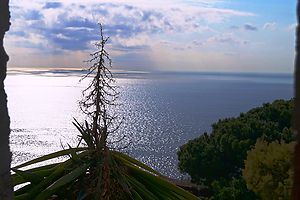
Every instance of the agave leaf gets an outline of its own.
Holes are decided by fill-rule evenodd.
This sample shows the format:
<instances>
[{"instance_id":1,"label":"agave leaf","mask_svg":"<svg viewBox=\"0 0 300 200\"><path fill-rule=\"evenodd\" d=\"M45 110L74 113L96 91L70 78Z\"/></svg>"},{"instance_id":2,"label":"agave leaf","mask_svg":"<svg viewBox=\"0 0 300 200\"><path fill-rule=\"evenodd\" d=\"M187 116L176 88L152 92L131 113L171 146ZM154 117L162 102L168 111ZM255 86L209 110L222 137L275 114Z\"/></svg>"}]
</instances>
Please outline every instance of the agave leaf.
<instances>
[{"instance_id":1,"label":"agave leaf","mask_svg":"<svg viewBox=\"0 0 300 200\"><path fill-rule=\"evenodd\" d=\"M75 122L72 122L73 124L78 130L81 134L83 136L81 136L88 146L89 148L93 148L94 144L93 146L93 141L91 137L87 132L86 134L86 131L80 123L75 119L74 118ZM88 129L88 125L86 121L87 131Z\"/></svg>"},{"instance_id":2,"label":"agave leaf","mask_svg":"<svg viewBox=\"0 0 300 200\"><path fill-rule=\"evenodd\" d=\"M52 173L34 188L30 191L30 193L33 197L37 196L40 192L46 188L57 180L62 176L64 175L64 173L67 169L71 170L75 168L73 160L69 159L65 161L58 165L54 172ZM84 157L90 153L88 151L84 151L78 154L79 159L80 158ZM77 149L82 149L80 148L74 148ZM84 149L86 149L85 147Z\"/></svg>"},{"instance_id":3,"label":"agave leaf","mask_svg":"<svg viewBox=\"0 0 300 200\"><path fill-rule=\"evenodd\" d=\"M101 185L102 187L102 178L103 174L102 169L102 165L98 165L101 167L98 167L98 173L97 182L95 195L95 199L101 199L101 196L103 191Z\"/></svg>"},{"instance_id":4,"label":"agave leaf","mask_svg":"<svg viewBox=\"0 0 300 200\"><path fill-rule=\"evenodd\" d=\"M181 196L181 195L176 194L178 193L173 192L173 196L177 197L178 200L186 200L186 198Z\"/></svg>"},{"instance_id":5,"label":"agave leaf","mask_svg":"<svg viewBox=\"0 0 300 200\"><path fill-rule=\"evenodd\" d=\"M34 164L44 161L49 160L55 158L56 158L70 154L71 152L75 150L77 152L83 151L87 149L88 148L83 147L80 147L76 148L68 149L60 151L59 151L52 153L46 155L32 160L24 163L20 165L14 167L16 170L16 168L20 168Z\"/></svg>"},{"instance_id":6,"label":"agave leaf","mask_svg":"<svg viewBox=\"0 0 300 200\"><path fill-rule=\"evenodd\" d=\"M46 189L53 190L54 190L70 182L83 174L87 169L90 165L91 164L83 164L83 165L78 167L69 173L62 177Z\"/></svg>"},{"instance_id":7,"label":"agave leaf","mask_svg":"<svg viewBox=\"0 0 300 200\"><path fill-rule=\"evenodd\" d=\"M29 200L30 199L30 195L27 193L24 194L15 196L14 195L14 200Z\"/></svg>"},{"instance_id":8,"label":"agave leaf","mask_svg":"<svg viewBox=\"0 0 300 200\"><path fill-rule=\"evenodd\" d=\"M47 169L36 171L34 171L35 174L41 177L46 177L50 175L51 173L55 171L56 167L52 167L54 168ZM29 170L30 172L32 171L30 170Z\"/></svg>"},{"instance_id":9,"label":"agave leaf","mask_svg":"<svg viewBox=\"0 0 300 200\"><path fill-rule=\"evenodd\" d=\"M140 182L144 184L146 188L150 191L157 197L160 199L167 199L165 200L170 199L176 199L171 190L167 190L166 188L160 187L160 185L158 185L146 179L142 178L141 178Z\"/></svg>"},{"instance_id":10,"label":"agave leaf","mask_svg":"<svg viewBox=\"0 0 300 200\"><path fill-rule=\"evenodd\" d=\"M78 154L77 156L76 148L73 148L69 145L71 144L67 144L70 150L71 149L72 149L71 153L70 151L71 159L76 162L79 160Z\"/></svg>"},{"instance_id":11,"label":"agave leaf","mask_svg":"<svg viewBox=\"0 0 300 200\"><path fill-rule=\"evenodd\" d=\"M39 194L36 198L37 199L45 199L49 197L51 195L58 189L66 185L80 176L84 173L89 166L89 164L84 164L76 168L67 174L63 176L53 183Z\"/></svg>"},{"instance_id":12,"label":"agave leaf","mask_svg":"<svg viewBox=\"0 0 300 200\"><path fill-rule=\"evenodd\" d=\"M60 177L64 175L65 169L69 168L71 167L73 162L70 159L60 164L53 173L52 173L42 181L38 184L33 187L29 192L29 194L31 198L32 199L37 196L45 189L50 185L60 178Z\"/></svg>"},{"instance_id":13,"label":"agave leaf","mask_svg":"<svg viewBox=\"0 0 300 200\"><path fill-rule=\"evenodd\" d=\"M172 191L181 196L187 199L192 200L199 200L199 198L177 186L165 180L160 177L146 172L140 169L135 166L126 164L128 167L130 174L131 174L136 178L142 181L150 182L157 185L158 186L163 189Z\"/></svg>"},{"instance_id":14,"label":"agave leaf","mask_svg":"<svg viewBox=\"0 0 300 200\"><path fill-rule=\"evenodd\" d=\"M23 195L24 194L28 192L33 186L32 184L30 184L23 186L24 187L17 189L19 190L14 191L14 195L17 196Z\"/></svg>"},{"instance_id":15,"label":"agave leaf","mask_svg":"<svg viewBox=\"0 0 300 200\"><path fill-rule=\"evenodd\" d=\"M24 172L33 173L39 176L43 177L47 176L52 172L55 170L55 166L56 166L59 164L57 163L53 164L52 164L44 166L31 169L22 171ZM11 176L13 180L13 186L14 186L27 182L29 182L21 176L15 173ZM13 168L12 170L17 170Z\"/></svg>"},{"instance_id":16,"label":"agave leaf","mask_svg":"<svg viewBox=\"0 0 300 200\"><path fill-rule=\"evenodd\" d=\"M158 185L147 179L144 178L146 177L139 177L135 179L137 180L137 181L144 185L144 187L145 187L159 199L163 199L165 200L169 199L173 200L174 199L178 200L178 199L171 190L167 190L166 188L160 187L160 185Z\"/></svg>"},{"instance_id":17,"label":"agave leaf","mask_svg":"<svg viewBox=\"0 0 300 200\"><path fill-rule=\"evenodd\" d=\"M20 176L15 173L16 174L11 175L12 180L13 182L13 186L14 186L28 182L27 180Z\"/></svg>"},{"instance_id":18,"label":"agave leaf","mask_svg":"<svg viewBox=\"0 0 300 200\"><path fill-rule=\"evenodd\" d=\"M52 170L61 163L52 163L54 164L50 164L46 165L33 168L32 168L28 170L25 171L35 172L38 172L46 170Z\"/></svg>"},{"instance_id":19,"label":"agave leaf","mask_svg":"<svg viewBox=\"0 0 300 200\"><path fill-rule=\"evenodd\" d=\"M130 184L137 193L141 196L143 200L160 200L150 191L142 184L134 178L130 176L127 176L127 178Z\"/></svg>"},{"instance_id":20,"label":"agave leaf","mask_svg":"<svg viewBox=\"0 0 300 200\"><path fill-rule=\"evenodd\" d=\"M43 177L40 176L32 172L19 170L17 169L12 168L12 172L13 170L17 175L18 176L22 177L24 181L25 180L26 182L37 183L38 183L43 180Z\"/></svg>"},{"instance_id":21,"label":"agave leaf","mask_svg":"<svg viewBox=\"0 0 300 200\"><path fill-rule=\"evenodd\" d=\"M154 170L150 167L135 159L123 153L117 152L118 151L114 151L113 150L112 155L129 163L131 163L137 166L142 168L143 169L153 173L157 175L161 175L158 172Z\"/></svg>"},{"instance_id":22,"label":"agave leaf","mask_svg":"<svg viewBox=\"0 0 300 200\"><path fill-rule=\"evenodd\" d=\"M130 193L129 183L128 182L124 175L124 173L121 173L125 170L121 168L123 167L123 165L116 162L116 161L112 156L110 160L111 162L111 174L112 178L113 178L120 184L122 188L125 192Z\"/></svg>"},{"instance_id":23,"label":"agave leaf","mask_svg":"<svg viewBox=\"0 0 300 200\"><path fill-rule=\"evenodd\" d=\"M143 199L134 189L132 192L132 200L143 200Z\"/></svg>"},{"instance_id":24,"label":"agave leaf","mask_svg":"<svg viewBox=\"0 0 300 200\"><path fill-rule=\"evenodd\" d=\"M20 188L17 193L17 191L16 190L15 195L23 194L23 193L27 192L26 196L30 196L26 199L32 199L36 196L42 191L58 179L65 174L66 169L73 170L71 169L75 168L73 160L69 159L65 161L64 162L51 164L44 166L22 171L23 173L25 172L31 174L33 173L43 178L41 182L35 184L31 184L28 186L23 186L27 188ZM17 185L23 183L28 182L27 179L17 174L12 175L12 176L14 180L14 185ZM78 158L82 158L89 154L89 152L88 151L84 151L78 154ZM78 152L83 150L87 148L76 148L75 151ZM67 154L65 153L71 151L65 151L64 149L63 154ZM61 156L62 151L58 152ZM32 163L30 162L26 162L30 165ZM14 170L19 172L20 170L14 169ZM50 155L58 155L54 153ZM49 157L47 155L43 157Z\"/></svg>"}]
</instances>

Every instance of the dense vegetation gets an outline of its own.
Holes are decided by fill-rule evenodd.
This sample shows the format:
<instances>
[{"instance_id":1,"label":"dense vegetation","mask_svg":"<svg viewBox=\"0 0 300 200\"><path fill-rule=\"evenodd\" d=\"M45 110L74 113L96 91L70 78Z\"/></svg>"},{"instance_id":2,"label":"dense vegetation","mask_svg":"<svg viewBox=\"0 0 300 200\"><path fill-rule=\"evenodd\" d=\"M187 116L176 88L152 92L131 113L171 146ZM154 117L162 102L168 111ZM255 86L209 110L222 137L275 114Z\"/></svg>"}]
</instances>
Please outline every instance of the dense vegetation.
<instances>
[{"instance_id":1,"label":"dense vegetation","mask_svg":"<svg viewBox=\"0 0 300 200\"><path fill-rule=\"evenodd\" d=\"M293 99L288 101L282 100L277 100L272 103L265 104L261 107L252 109L246 113L241 113L238 117L223 119L212 125L212 134L203 133L200 137L190 141L181 147L178 153L179 164L179 168L182 172L187 173L191 176L192 182L202 185L208 186L212 191L214 199L239 199L244 195L243 199L249 199L250 195L246 193L250 192L245 187L245 182L242 177L242 170L244 169L248 151L255 146L257 139L262 138L267 142L278 141L289 143L294 140L293 133L291 129L291 123L292 111L294 106ZM235 198L232 194L237 194L240 198ZM225 198L226 194L232 197ZM254 197L250 199L256 199Z\"/></svg>"},{"instance_id":2,"label":"dense vegetation","mask_svg":"<svg viewBox=\"0 0 300 200\"><path fill-rule=\"evenodd\" d=\"M275 141L270 143L268 143L262 140L258 140L255 146L252 150L248 152L247 160L245 162L245 168L243 172L243 176L247 184L247 187L256 193L261 199L266 200L280 199L287 200L291 199L291 191L293 183L293 176L294 172L293 165L293 155L295 144L295 142L288 143Z\"/></svg>"}]
</instances>

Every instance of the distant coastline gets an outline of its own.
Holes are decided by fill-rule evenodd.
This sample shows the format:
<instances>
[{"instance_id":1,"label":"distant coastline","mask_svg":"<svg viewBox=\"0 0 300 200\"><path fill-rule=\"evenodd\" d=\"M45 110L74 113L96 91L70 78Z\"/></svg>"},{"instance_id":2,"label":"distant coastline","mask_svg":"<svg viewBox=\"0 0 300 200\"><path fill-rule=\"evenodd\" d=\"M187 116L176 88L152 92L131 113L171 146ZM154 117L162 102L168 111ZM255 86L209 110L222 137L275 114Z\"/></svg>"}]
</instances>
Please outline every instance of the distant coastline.
<instances>
[{"instance_id":1,"label":"distant coastline","mask_svg":"<svg viewBox=\"0 0 300 200\"><path fill-rule=\"evenodd\" d=\"M259 82L270 83L293 84L293 74L287 73L271 73L249 72L185 72L163 71L133 71L119 70L111 69L116 78L147 79L168 79L176 77L180 80L181 79L187 79L191 80L196 79L203 79L220 80L227 81L225 80L238 81L242 81ZM84 70L77 68L8 68L7 72L8 76L13 75L37 75L50 77L52 76L56 77L77 76L79 77L86 74L86 70Z\"/></svg>"}]
</instances>

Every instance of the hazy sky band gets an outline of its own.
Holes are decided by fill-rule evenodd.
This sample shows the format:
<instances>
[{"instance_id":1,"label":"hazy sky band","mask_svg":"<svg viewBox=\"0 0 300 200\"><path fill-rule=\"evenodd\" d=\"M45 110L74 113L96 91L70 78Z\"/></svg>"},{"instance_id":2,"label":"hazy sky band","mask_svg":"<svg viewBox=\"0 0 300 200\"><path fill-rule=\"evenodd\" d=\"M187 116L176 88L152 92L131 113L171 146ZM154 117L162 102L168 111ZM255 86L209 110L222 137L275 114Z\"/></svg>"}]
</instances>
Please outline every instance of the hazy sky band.
<instances>
[{"instance_id":1,"label":"hazy sky band","mask_svg":"<svg viewBox=\"0 0 300 200\"><path fill-rule=\"evenodd\" d=\"M296 4L295 0L284 1L280 0L248 0L175 0L129 1L113 0L107 1L85 0L71 1L11 0L12 26L5 42L11 58L9 66L14 67L82 67L93 47L92 45L98 37L98 20L103 23L106 35L110 37L109 49L115 67L123 69L134 70L215 71L286 72L292 72L293 68L296 16L295 12Z\"/></svg>"}]
</instances>

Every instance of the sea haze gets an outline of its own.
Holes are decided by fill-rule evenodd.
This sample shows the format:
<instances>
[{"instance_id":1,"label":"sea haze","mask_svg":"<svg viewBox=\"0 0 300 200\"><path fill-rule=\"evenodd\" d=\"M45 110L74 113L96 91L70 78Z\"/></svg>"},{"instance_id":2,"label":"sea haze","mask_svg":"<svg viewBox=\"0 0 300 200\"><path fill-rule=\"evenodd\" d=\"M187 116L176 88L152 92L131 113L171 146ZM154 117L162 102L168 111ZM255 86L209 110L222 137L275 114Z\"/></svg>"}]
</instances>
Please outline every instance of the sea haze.
<instances>
[{"instance_id":1,"label":"sea haze","mask_svg":"<svg viewBox=\"0 0 300 200\"><path fill-rule=\"evenodd\" d=\"M124 151L164 174L174 178L182 176L177 168L177 152L180 146L189 140L200 136L203 132L211 130L211 124L222 118L235 116L252 108L277 99L290 99L293 95L293 80L291 75L267 74L234 74L212 73L152 73L120 72L116 73L117 84L120 88L121 95L119 107L115 109L124 119L121 127L111 140L116 140L125 135L129 136L116 145L116 147L128 146ZM81 92L87 84L87 80L79 83L80 76L78 71L59 71L31 72L10 72L5 83L8 96L8 104L12 131L10 141L13 154L13 165L67 147L67 145L76 146L78 132L72 124L73 116L83 123L84 118L78 107L78 102L81 98Z\"/></svg>"}]
</instances>

